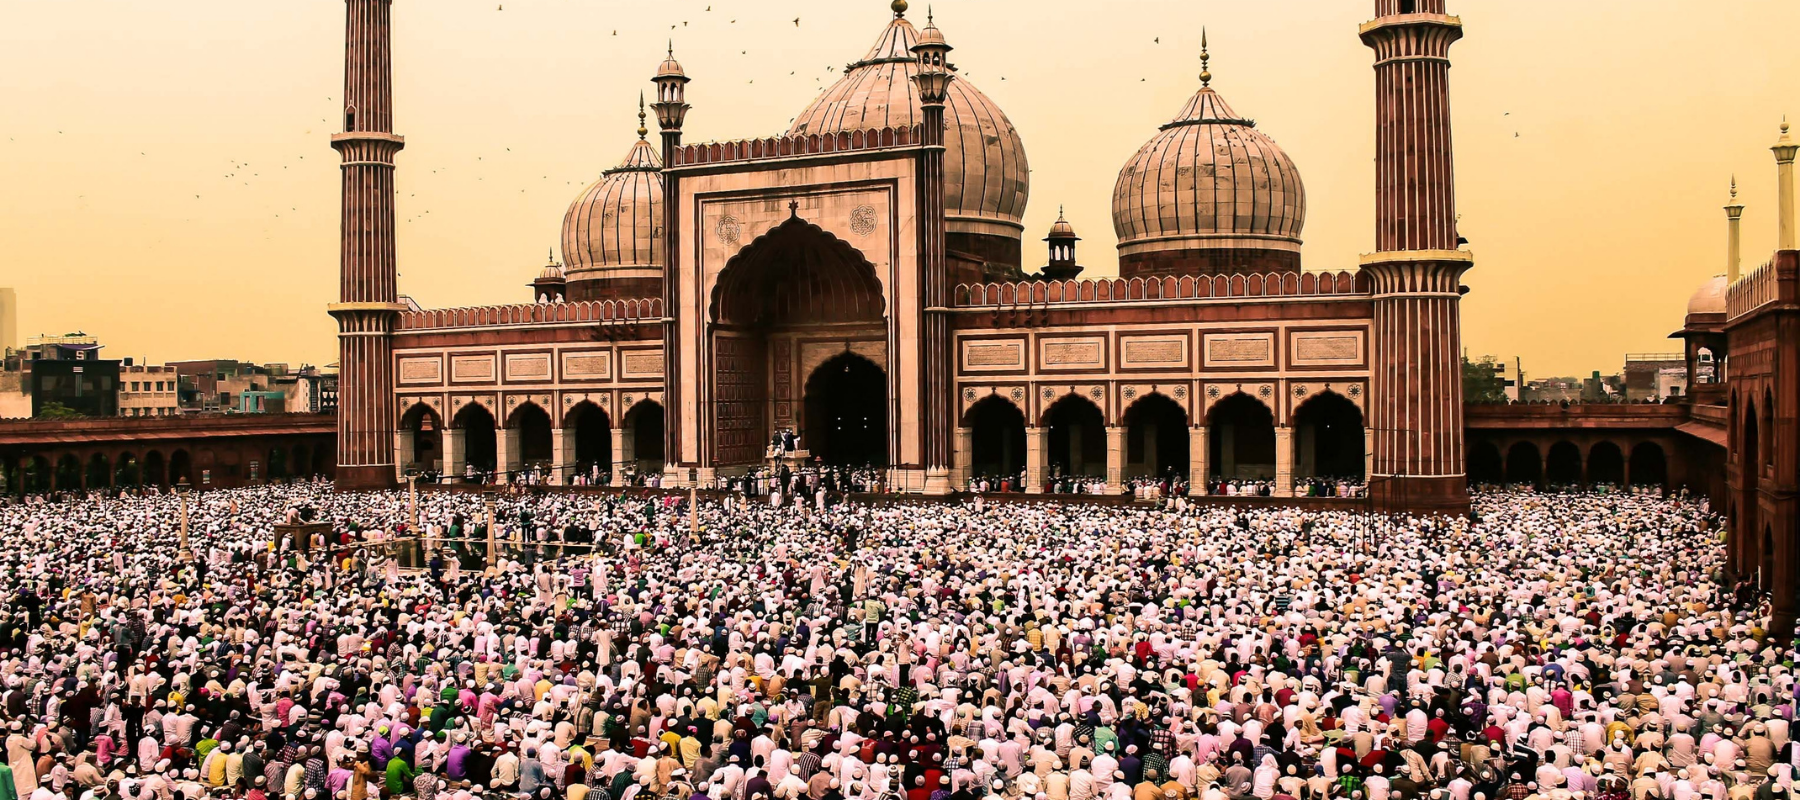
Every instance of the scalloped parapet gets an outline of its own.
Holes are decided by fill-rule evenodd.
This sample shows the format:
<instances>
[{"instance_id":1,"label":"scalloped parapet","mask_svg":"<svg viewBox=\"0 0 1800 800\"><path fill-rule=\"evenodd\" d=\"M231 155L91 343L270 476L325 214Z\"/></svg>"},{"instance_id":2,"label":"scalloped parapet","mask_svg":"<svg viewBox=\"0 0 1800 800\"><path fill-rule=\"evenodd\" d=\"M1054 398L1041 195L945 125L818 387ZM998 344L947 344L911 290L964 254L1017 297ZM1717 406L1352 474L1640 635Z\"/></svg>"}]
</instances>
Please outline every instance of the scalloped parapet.
<instances>
[{"instance_id":1,"label":"scalloped parapet","mask_svg":"<svg viewBox=\"0 0 1800 800\"><path fill-rule=\"evenodd\" d=\"M669 166L675 167L857 151L864 151L919 146L922 137L919 126L881 128L821 135L815 134L684 145L675 150Z\"/></svg>"},{"instance_id":2,"label":"scalloped parapet","mask_svg":"<svg viewBox=\"0 0 1800 800\"><path fill-rule=\"evenodd\" d=\"M980 307L1024 304L1041 305L1267 297L1367 296L1370 291L1369 280L1360 273L1341 271L1320 273L1277 273L1242 275L1150 277L978 284L963 284L955 288L952 303L954 307Z\"/></svg>"},{"instance_id":3,"label":"scalloped parapet","mask_svg":"<svg viewBox=\"0 0 1800 800\"><path fill-rule=\"evenodd\" d=\"M1746 273L1727 289L1727 319L1733 319L1749 313L1778 299L1779 289L1776 270L1772 261L1764 264Z\"/></svg>"},{"instance_id":4,"label":"scalloped parapet","mask_svg":"<svg viewBox=\"0 0 1800 800\"><path fill-rule=\"evenodd\" d=\"M524 325L558 325L586 323L604 324L659 322L662 318L662 300L658 298L504 305L411 311L400 313L399 331L412 331L489 326Z\"/></svg>"}]
</instances>

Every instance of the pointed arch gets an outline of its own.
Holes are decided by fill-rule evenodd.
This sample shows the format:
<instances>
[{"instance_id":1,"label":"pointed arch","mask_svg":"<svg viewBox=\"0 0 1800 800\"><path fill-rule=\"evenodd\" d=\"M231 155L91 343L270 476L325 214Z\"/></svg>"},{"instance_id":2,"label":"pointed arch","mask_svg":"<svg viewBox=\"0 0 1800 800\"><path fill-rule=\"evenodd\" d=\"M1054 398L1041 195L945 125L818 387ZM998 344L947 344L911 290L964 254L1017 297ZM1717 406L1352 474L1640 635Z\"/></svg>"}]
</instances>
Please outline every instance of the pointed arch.
<instances>
[{"instance_id":1,"label":"pointed arch","mask_svg":"<svg viewBox=\"0 0 1800 800\"><path fill-rule=\"evenodd\" d=\"M717 278L711 295L710 318L713 322L750 326L779 325L793 322L834 323L881 320L885 313L885 292L872 264L854 247L821 228L795 215L758 237L729 260Z\"/></svg>"}]
</instances>

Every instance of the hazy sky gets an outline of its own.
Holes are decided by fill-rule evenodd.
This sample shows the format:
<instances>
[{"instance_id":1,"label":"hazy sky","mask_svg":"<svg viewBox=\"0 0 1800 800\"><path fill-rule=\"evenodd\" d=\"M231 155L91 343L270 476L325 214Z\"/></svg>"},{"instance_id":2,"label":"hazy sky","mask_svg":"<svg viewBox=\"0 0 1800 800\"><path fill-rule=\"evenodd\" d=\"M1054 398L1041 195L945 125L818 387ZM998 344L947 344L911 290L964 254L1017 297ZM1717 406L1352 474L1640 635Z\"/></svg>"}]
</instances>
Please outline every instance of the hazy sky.
<instances>
[{"instance_id":1,"label":"hazy sky","mask_svg":"<svg viewBox=\"0 0 1800 800\"><path fill-rule=\"evenodd\" d=\"M334 325L323 311L337 290L338 160L327 139L339 126L344 5L340 0L0 0L0 285L19 289L22 335L80 329L102 337L109 355L327 363L335 359ZM1726 183L1735 171L1745 204L1746 267L1762 263L1774 245L1772 142L1782 113L1800 113L1800 4L1789 0L1450 0L1468 32L1451 53L1461 228L1478 257L1464 304L1465 341L1473 354L1520 355L1535 376L1618 368L1623 352L1669 351L1690 291L1723 268ZM429 307L524 301L574 195L623 156L634 136L636 104L670 37L690 77L688 141L772 135L868 48L889 17L887 0L395 0L396 131L408 138L398 169L400 288ZM1065 203L1091 276L1116 272L1109 196L1118 169L1196 89L1201 25L1209 27L1215 88L1291 153L1308 186L1307 268L1352 268L1372 244L1372 71L1355 29L1372 15L1369 0L1034 0L937 0L935 11L963 73L1004 109L1022 133L1033 167L1027 241L1028 267L1042 262L1042 233Z\"/></svg>"}]
</instances>

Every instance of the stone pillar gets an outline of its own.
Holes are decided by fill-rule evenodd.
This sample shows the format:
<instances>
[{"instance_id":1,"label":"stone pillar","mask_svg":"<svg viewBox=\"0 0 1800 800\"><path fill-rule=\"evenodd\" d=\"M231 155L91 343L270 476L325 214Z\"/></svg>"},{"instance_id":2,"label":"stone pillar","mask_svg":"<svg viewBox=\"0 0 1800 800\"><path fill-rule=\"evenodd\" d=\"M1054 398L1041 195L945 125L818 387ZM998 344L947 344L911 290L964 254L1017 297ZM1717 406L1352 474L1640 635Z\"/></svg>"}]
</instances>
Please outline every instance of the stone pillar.
<instances>
[{"instance_id":1,"label":"stone pillar","mask_svg":"<svg viewBox=\"0 0 1800 800\"><path fill-rule=\"evenodd\" d=\"M1123 472L1125 453L1125 428L1121 426L1106 426L1107 453L1106 489L1109 494L1117 494L1123 492Z\"/></svg>"},{"instance_id":2,"label":"stone pillar","mask_svg":"<svg viewBox=\"0 0 1800 800\"><path fill-rule=\"evenodd\" d=\"M575 440L575 430L567 428L559 428L552 431L552 472L548 479L550 485L563 486L573 484L577 446Z\"/></svg>"},{"instance_id":3,"label":"stone pillar","mask_svg":"<svg viewBox=\"0 0 1800 800\"><path fill-rule=\"evenodd\" d=\"M611 480L612 485L622 485L629 464L631 460L625 429L621 427L614 427L610 432L612 439L612 456L613 462Z\"/></svg>"},{"instance_id":4,"label":"stone pillar","mask_svg":"<svg viewBox=\"0 0 1800 800\"><path fill-rule=\"evenodd\" d=\"M1784 119L1780 127L1781 137L1773 148L1778 167L1778 196L1777 211L1778 233L1778 250L1796 250L1795 188L1794 165L1797 151L1800 151L1800 144L1793 141L1789 133L1789 123Z\"/></svg>"},{"instance_id":5,"label":"stone pillar","mask_svg":"<svg viewBox=\"0 0 1800 800\"><path fill-rule=\"evenodd\" d=\"M397 479L403 481L408 468L412 466L415 450L416 432L402 428L395 431L394 442L394 461Z\"/></svg>"},{"instance_id":6,"label":"stone pillar","mask_svg":"<svg viewBox=\"0 0 1800 800\"><path fill-rule=\"evenodd\" d=\"M1365 428L1364 439L1364 472L1363 477L1366 482L1372 473L1373 467L1374 449L1374 430L1371 428Z\"/></svg>"},{"instance_id":7,"label":"stone pillar","mask_svg":"<svg viewBox=\"0 0 1800 800\"><path fill-rule=\"evenodd\" d=\"M1276 459L1275 484L1272 494L1278 497L1293 497L1293 467L1294 445L1292 428L1281 424L1275 428Z\"/></svg>"},{"instance_id":8,"label":"stone pillar","mask_svg":"<svg viewBox=\"0 0 1800 800\"><path fill-rule=\"evenodd\" d=\"M521 464L521 430L509 427L497 431L496 442L496 471L502 474L496 482L510 483L513 477L512 473L519 471Z\"/></svg>"},{"instance_id":9,"label":"stone pillar","mask_svg":"<svg viewBox=\"0 0 1800 800\"><path fill-rule=\"evenodd\" d=\"M1732 178L1730 191L1731 201L1724 208L1727 214L1728 232L1727 286L1736 283L1741 273L1742 252L1741 241L1741 219L1745 206L1737 201L1737 190L1735 177Z\"/></svg>"},{"instance_id":10,"label":"stone pillar","mask_svg":"<svg viewBox=\"0 0 1800 800\"><path fill-rule=\"evenodd\" d=\"M442 431L443 456L443 474L453 479L461 478L465 471L466 463L465 430L458 428L449 428Z\"/></svg>"},{"instance_id":11,"label":"stone pillar","mask_svg":"<svg viewBox=\"0 0 1800 800\"><path fill-rule=\"evenodd\" d=\"M971 478L972 462L973 429L968 427L959 427L955 441L954 454L954 467L952 475L952 491L963 491L967 489Z\"/></svg>"},{"instance_id":12,"label":"stone pillar","mask_svg":"<svg viewBox=\"0 0 1800 800\"><path fill-rule=\"evenodd\" d=\"M1034 427L1026 427L1026 493L1042 494L1047 471L1048 428Z\"/></svg>"},{"instance_id":13,"label":"stone pillar","mask_svg":"<svg viewBox=\"0 0 1800 800\"><path fill-rule=\"evenodd\" d=\"M1190 427L1190 464L1189 485L1200 489L1200 491L1189 491L1194 494L1203 494L1207 478L1208 456L1208 431L1204 425Z\"/></svg>"}]
</instances>

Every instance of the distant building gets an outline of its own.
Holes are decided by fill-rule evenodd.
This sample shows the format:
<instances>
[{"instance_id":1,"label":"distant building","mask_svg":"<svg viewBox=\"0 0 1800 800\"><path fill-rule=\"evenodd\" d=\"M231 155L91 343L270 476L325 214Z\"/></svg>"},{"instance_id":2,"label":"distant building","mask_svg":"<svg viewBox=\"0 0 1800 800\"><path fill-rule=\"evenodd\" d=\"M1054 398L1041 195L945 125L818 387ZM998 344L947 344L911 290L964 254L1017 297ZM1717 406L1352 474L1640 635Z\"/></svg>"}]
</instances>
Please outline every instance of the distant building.
<instances>
[{"instance_id":1,"label":"distant building","mask_svg":"<svg viewBox=\"0 0 1800 800\"><path fill-rule=\"evenodd\" d=\"M0 356L18 347L18 304L16 292L13 288L0 288Z\"/></svg>"},{"instance_id":2,"label":"distant building","mask_svg":"<svg viewBox=\"0 0 1800 800\"><path fill-rule=\"evenodd\" d=\"M129 359L124 359L119 378L119 416L135 417L174 416L180 414L177 372L173 367L135 364Z\"/></svg>"},{"instance_id":3,"label":"distant building","mask_svg":"<svg viewBox=\"0 0 1800 800\"><path fill-rule=\"evenodd\" d=\"M1635 353L1626 355L1623 373L1625 400L1629 402L1655 402L1684 395L1687 383L1687 365L1685 353L1667 353L1659 354Z\"/></svg>"},{"instance_id":4,"label":"distant building","mask_svg":"<svg viewBox=\"0 0 1800 800\"><path fill-rule=\"evenodd\" d=\"M118 411L119 361L99 358L101 346L95 338L80 332L58 336L38 336L29 341L21 356L22 388L31 397L32 417L43 415L47 407L60 406L83 416L94 417L115 416Z\"/></svg>"}]
</instances>

